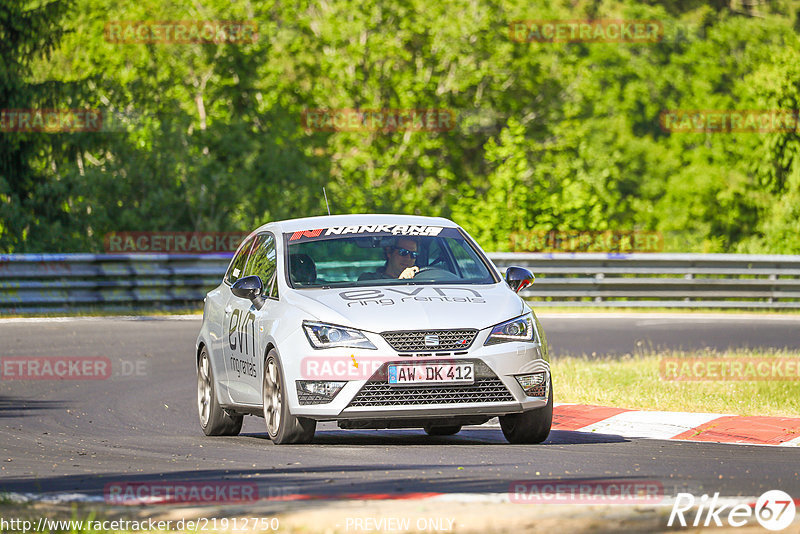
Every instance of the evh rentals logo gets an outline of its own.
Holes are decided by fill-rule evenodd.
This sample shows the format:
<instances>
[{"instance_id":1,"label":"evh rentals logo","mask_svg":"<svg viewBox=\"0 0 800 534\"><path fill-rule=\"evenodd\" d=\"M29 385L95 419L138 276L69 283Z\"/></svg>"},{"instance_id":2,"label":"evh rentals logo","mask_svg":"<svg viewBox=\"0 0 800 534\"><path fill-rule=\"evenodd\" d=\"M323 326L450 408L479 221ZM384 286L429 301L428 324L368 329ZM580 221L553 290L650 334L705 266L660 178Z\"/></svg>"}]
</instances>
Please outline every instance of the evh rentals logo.
<instances>
[{"instance_id":1,"label":"evh rentals logo","mask_svg":"<svg viewBox=\"0 0 800 534\"><path fill-rule=\"evenodd\" d=\"M344 291L339 293L340 298L347 301L347 308L354 307L373 305L378 306L389 306L411 302L435 302L472 303L485 304L486 300L480 293L470 288L448 286L444 287L432 287L418 286L420 287L406 288L364 289ZM426 344L434 342L433 338L429 336L424 339ZM468 340L460 344L467 344Z\"/></svg>"},{"instance_id":2,"label":"evh rentals logo","mask_svg":"<svg viewBox=\"0 0 800 534\"><path fill-rule=\"evenodd\" d=\"M772 531L779 531L784 529L792 523L795 517L796 509L795 501L786 493L780 490L770 490L761 495L757 500L755 505L743 503L734 504L721 502L718 491L710 498L706 493L698 499L690 493L678 493L666 526L671 527L676 523L682 527L692 526L696 527L700 526L707 527L712 525L722 527L725 520L729 526L738 527L746 525L754 516L758 523L763 527ZM686 519L692 521L690 526Z\"/></svg>"}]
</instances>

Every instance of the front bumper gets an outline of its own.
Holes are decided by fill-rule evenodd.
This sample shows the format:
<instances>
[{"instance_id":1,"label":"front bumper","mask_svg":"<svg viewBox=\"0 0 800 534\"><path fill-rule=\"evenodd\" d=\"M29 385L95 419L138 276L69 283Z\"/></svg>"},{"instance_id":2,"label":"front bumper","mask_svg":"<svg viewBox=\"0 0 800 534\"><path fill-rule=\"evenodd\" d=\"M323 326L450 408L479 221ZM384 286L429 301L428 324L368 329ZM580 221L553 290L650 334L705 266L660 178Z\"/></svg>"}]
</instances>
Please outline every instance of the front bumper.
<instances>
[{"instance_id":1,"label":"front bumper","mask_svg":"<svg viewBox=\"0 0 800 534\"><path fill-rule=\"evenodd\" d=\"M439 418L466 416L497 416L521 412L547 406L550 383L550 368L539 343L513 342L484 346L489 329L479 331L470 349L441 356L430 354L420 356L397 353L378 334L367 334L379 350L339 349L312 350L302 333L283 347L299 347L295 354L281 354L286 373L290 410L294 415L320 420L353 420ZM387 383L387 368L390 363L429 363L455 363L470 362L474 364L475 379L472 385L439 384L394 386ZM298 398L297 380L324 379L308 371L321 368L328 370L325 379L347 381L345 385L332 401L323 403L301 393ZM514 376L538 372L545 373L545 382L535 396L528 396Z\"/></svg>"}]
</instances>

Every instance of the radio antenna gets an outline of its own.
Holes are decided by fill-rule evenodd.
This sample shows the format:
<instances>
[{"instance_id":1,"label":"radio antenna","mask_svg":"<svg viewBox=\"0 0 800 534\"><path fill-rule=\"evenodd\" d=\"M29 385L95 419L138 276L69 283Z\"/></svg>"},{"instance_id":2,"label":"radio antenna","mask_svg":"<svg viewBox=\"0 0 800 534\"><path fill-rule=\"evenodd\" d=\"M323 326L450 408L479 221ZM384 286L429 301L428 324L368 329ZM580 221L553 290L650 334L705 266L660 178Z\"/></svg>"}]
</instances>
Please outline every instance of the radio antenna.
<instances>
[{"instance_id":1,"label":"radio antenna","mask_svg":"<svg viewBox=\"0 0 800 534\"><path fill-rule=\"evenodd\" d=\"M331 215L326 192L324 185L323 187L323 193L325 198L326 206L328 213L329 217Z\"/></svg>"}]
</instances>

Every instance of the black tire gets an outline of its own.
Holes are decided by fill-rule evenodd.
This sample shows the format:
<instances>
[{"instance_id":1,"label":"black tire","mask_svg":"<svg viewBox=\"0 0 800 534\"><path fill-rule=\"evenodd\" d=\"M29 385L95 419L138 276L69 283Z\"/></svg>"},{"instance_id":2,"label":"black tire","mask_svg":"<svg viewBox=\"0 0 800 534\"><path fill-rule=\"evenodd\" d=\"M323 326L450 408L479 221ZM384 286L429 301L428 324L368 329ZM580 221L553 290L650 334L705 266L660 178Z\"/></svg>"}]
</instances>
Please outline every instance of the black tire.
<instances>
[{"instance_id":1,"label":"black tire","mask_svg":"<svg viewBox=\"0 0 800 534\"><path fill-rule=\"evenodd\" d=\"M460 425L441 426L425 425L423 428L426 433L431 436L447 436L456 434L461 431L462 426Z\"/></svg>"},{"instance_id":2,"label":"black tire","mask_svg":"<svg viewBox=\"0 0 800 534\"><path fill-rule=\"evenodd\" d=\"M206 347L202 348L198 363L198 411L201 427L205 435L214 436L234 436L240 433L243 421L243 415L231 415L220 407L216 393L216 386L210 361Z\"/></svg>"},{"instance_id":3,"label":"black tire","mask_svg":"<svg viewBox=\"0 0 800 534\"><path fill-rule=\"evenodd\" d=\"M277 445L307 443L311 442L315 433L316 421L311 419L293 416L290 412L286 391L284 376L276 350L271 348L265 360L262 382L262 400L264 417L269 438Z\"/></svg>"},{"instance_id":4,"label":"black tire","mask_svg":"<svg viewBox=\"0 0 800 534\"><path fill-rule=\"evenodd\" d=\"M553 414L553 396L552 379L550 379L548 401L547 406L517 414L511 414L499 417L500 425L504 435L509 442L513 444L533 444L540 443L546 440L551 430Z\"/></svg>"}]
</instances>

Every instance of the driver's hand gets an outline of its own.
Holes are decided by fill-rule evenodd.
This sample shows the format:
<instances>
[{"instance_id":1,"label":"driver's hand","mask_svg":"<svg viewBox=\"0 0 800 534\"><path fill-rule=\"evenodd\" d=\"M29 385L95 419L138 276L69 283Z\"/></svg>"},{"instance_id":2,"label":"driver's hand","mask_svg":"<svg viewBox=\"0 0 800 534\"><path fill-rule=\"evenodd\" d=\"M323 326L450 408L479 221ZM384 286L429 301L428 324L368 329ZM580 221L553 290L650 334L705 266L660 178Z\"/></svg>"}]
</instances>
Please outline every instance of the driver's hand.
<instances>
[{"instance_id":1,"label":"driver's hand","mask_svg":"<svg viewBox=\"0 0 800 534\"><path fill-rule=\"evenodd\" d=\"M409 279L414 277L419 271L419 267L415 266L414 266L407 268L399 275L398 279Z\"/></svg>"}]
</instances>

